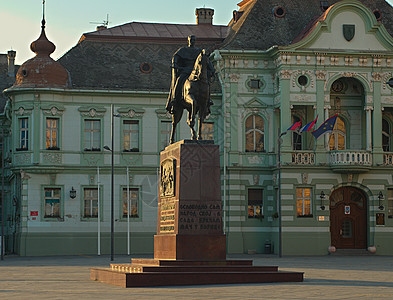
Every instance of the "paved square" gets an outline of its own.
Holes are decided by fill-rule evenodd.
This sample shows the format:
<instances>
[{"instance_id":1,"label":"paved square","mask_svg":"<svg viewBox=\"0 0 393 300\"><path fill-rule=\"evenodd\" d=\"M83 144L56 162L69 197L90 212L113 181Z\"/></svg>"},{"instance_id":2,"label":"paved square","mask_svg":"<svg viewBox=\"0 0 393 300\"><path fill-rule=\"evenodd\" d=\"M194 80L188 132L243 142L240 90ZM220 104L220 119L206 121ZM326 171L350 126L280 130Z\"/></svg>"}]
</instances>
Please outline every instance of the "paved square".
<instances>
[{"instance_id":1,"label":"paved square","mask_svg":"<svg viewBox=\"0 0 393 300\"><path fill-rule=\"evenodd\" d=\"M169 287L143 288L131 288L127 289L96 282L90 280L90 267L108 267L110 263L109 256L100 256L23 257L5 256L5 261L0 261L0 299L117 299L122 296L131 299L393 299L393 257L363 256L284 257L280 259L272 255L230 255L227 259L254 259L254 265L278 265L281 270L305 271L305 281L300 283L253 284ZM120 263L130 262L127 256L115 256L115 262Z\"/></svg>"}]
</instances>

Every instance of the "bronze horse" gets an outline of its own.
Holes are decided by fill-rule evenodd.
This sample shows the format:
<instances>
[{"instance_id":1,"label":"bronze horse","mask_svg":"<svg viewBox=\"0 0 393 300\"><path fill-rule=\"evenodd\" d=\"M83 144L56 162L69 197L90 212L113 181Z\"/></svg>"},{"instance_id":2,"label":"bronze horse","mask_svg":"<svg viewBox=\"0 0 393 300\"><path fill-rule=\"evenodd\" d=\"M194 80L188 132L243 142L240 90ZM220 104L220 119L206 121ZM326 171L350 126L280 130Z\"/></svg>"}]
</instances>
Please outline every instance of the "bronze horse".
<instances>
[{"instance_id":1,"label":"bronze horse","mask_svg":"<svg viewBox=\"0 0 393 300\"><path fill-rule=\"evenodd\" d=\"M172 129L170 141L171 145L175 140L176 127L182 117L184 108L188 110L188 116L187 123L191 130L191 138L194 140L202 140L202 124L205 118L210 112L209 107L211 103L210 100L210 86L209 79L210 75L208 70L210 62L208 57L203 50L198 56L195 61L193 70L185 82L182 89L182 99L175 104L172 117ZM198 135L197 137L196 132L194 129L196 113L199 113L198 124Z\"/></svg>"}]
</instances>

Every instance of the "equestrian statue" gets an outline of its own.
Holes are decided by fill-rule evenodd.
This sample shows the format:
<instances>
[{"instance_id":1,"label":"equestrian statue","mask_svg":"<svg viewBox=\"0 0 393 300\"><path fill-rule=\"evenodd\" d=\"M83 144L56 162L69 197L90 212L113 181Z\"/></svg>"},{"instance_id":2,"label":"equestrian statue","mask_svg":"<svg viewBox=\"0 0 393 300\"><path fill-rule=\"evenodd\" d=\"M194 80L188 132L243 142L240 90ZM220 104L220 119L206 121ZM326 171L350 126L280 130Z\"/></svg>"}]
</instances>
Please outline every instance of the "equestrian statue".
<instances>
[{"instance_id":1,"label":"equestrian statue","mask_svg":"<svg viewBox=\"0 0 393 300\"><path fill-rule=\"evenodd\" d=\"M196 140L202 140L202 124L204 120L210 113L210 107L213 103L210 99L210 82L215 73L214 68L207 55L204 49L195 48L195 36L191 35L188 38L188 46L178 49L173 56L172 61L172 79L166 110L172 114L172 128L170 142L171 144L175 142L175 137L176 127L182 117L184 108L188 111L188 116L187 123L191 130L191 139ZM195 119L198 113L198 136L194 129Z\"/></svg>"}]
</instances>

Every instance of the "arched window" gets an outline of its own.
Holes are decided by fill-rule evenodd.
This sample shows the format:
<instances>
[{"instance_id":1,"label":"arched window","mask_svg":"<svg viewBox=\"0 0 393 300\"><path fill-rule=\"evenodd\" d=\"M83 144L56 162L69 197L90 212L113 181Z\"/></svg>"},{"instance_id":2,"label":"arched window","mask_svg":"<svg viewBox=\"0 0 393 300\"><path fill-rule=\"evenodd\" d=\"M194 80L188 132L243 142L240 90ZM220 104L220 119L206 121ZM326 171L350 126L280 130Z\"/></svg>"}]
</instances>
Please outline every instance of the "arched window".
<instances>
[{"instance_id":1,"label":"arched window","mask_svg":"<svg viewBox=\"0 0 393 300\"><path fill-rule=\"evenodd\" d=\"M383 151L388 152L390 152L390 133L391 131L389 122L385 119L382 119L382 145Z\"/></svg>"},{"instance_id":2,"label":"arched window","mask_svg":"<svg viewBox=\"0 0 393 300\"><path fill-rule=\"evenodd\" d=\"M338 117L337 118L336 123L332 133L331 134L329 144L330 150L342 150L346 149L346 131L345 124L342 118Z\"/></svg>"},{"instance_id":3,"label":"arched window","mask_svg":"<svg viewBox=\"0 0 393 300\"><path fill-rule=\"evenodd\" d=\"M302 135L295 131L292 131L292 146L293 150L302 150ZM293 116L292 124L296 122L299 122L300 120L301 119L296 116Z\"/></svg>"},{"instance_id":4,"label":"arched window","mask_svg":"<svg viewBox=\"0 0 393 300\"><path fill-rule=\"evenodd\" d=\"M264 122L262 117L257 115L251 115L246 119L245 126L245 138L246 142L245 149L246 152L259 152L264 151Z\"/></svg>"}]
</instances>

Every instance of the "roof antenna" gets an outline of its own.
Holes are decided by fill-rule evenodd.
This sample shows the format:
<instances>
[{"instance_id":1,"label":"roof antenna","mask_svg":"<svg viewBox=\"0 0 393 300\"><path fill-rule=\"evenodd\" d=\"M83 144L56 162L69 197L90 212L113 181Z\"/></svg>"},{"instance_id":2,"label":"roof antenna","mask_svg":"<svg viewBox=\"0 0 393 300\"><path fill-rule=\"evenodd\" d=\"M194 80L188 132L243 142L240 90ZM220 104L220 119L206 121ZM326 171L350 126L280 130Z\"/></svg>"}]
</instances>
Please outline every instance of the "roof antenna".
<instances>
[{"instance_id":1,"label":"roof antenna","mask_svg":"<svg viewBox=\"0 0 393 300\"><path fill-rule=\"evenodd\" d=\"M110 22L109 21L109 14L107 14L106 20L104 20L101 22L88 22L91 24L98 24L102 26L108 27L108 24L112 23Z\"/></svg>"}]
</instances>

